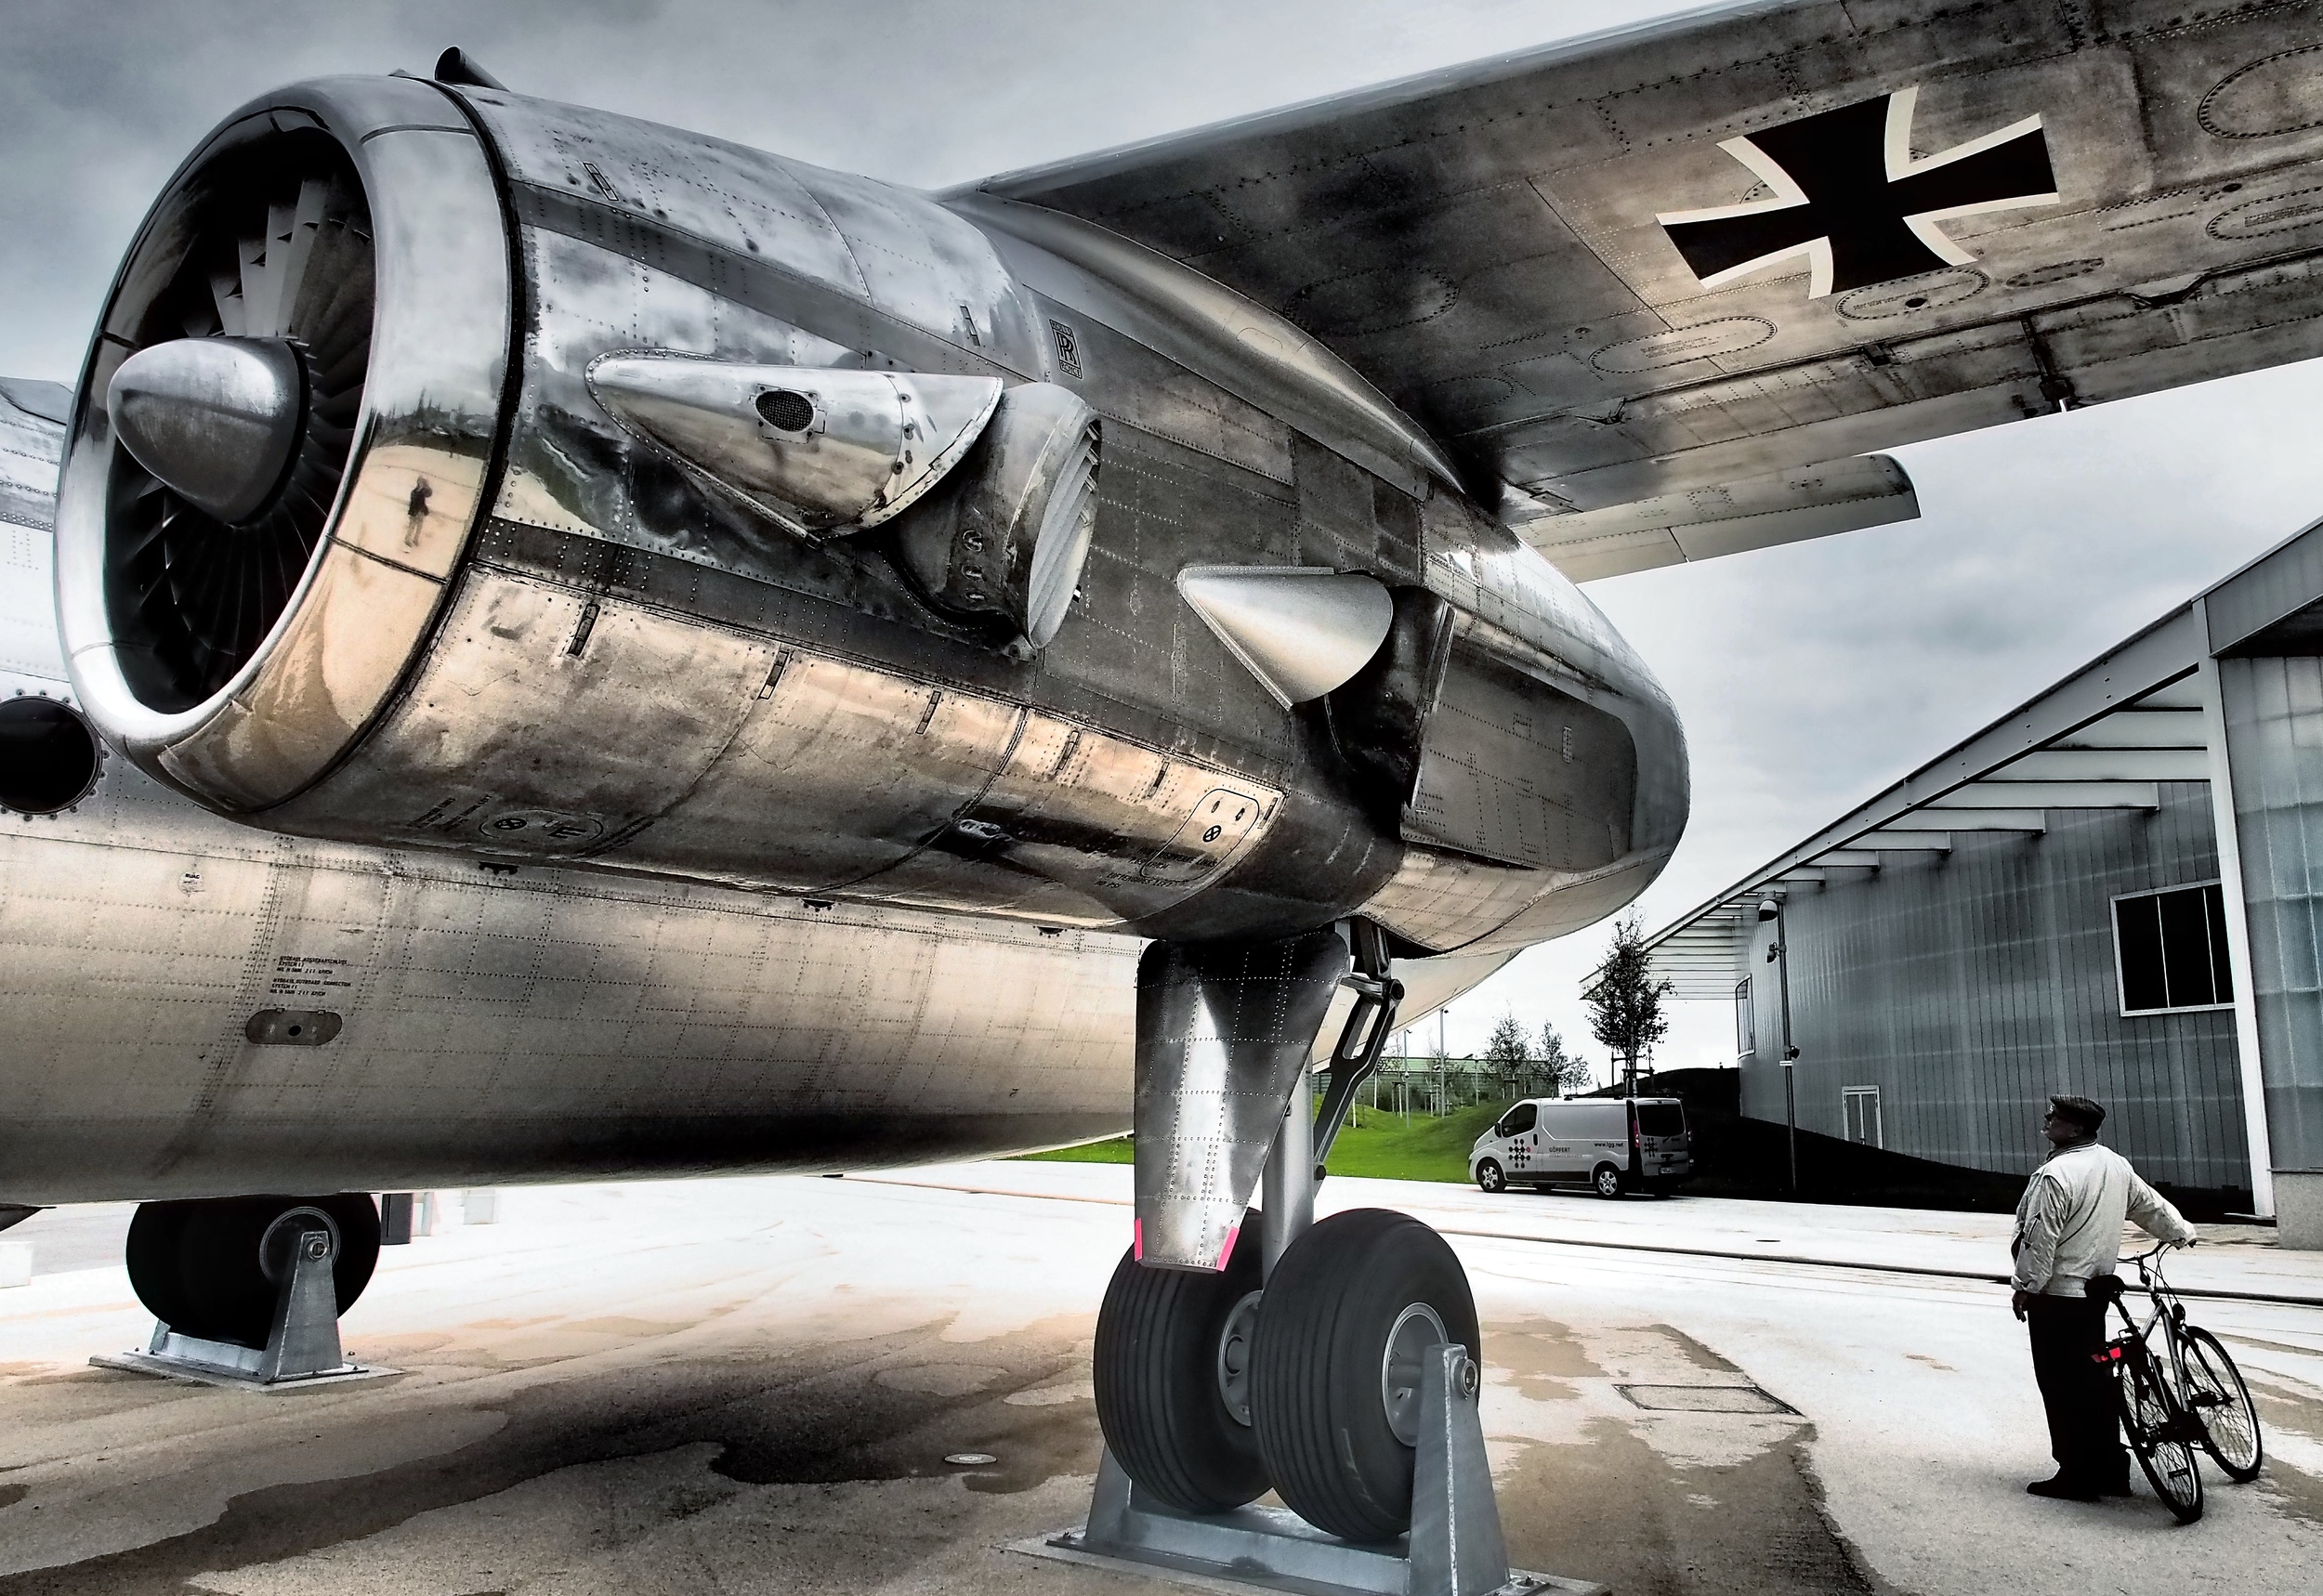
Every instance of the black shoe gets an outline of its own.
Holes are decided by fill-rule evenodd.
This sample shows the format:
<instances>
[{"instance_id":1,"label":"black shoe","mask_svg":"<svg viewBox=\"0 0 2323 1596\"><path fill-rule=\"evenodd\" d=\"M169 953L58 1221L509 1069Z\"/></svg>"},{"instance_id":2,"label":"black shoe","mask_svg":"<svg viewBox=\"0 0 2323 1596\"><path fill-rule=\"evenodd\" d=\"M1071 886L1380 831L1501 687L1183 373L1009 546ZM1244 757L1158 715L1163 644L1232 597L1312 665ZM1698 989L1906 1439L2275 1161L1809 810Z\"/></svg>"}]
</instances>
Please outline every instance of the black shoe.
<instances>
[{"instance_id":1,"label":"black shoe","mask_svg":"<svg viewBox=\"0 0 2323 1596\"><path fill-rule=\"evenodd\" d=\"M2028 1494L2050 1498L2086 1502L2093 1502L2100 1499L2104 1492L2061 1473L2052 1478L2029 1483L2026 1488ZM2128 1494L2125 1485L2122 1494Z\"/></svg>"}]
</instances>

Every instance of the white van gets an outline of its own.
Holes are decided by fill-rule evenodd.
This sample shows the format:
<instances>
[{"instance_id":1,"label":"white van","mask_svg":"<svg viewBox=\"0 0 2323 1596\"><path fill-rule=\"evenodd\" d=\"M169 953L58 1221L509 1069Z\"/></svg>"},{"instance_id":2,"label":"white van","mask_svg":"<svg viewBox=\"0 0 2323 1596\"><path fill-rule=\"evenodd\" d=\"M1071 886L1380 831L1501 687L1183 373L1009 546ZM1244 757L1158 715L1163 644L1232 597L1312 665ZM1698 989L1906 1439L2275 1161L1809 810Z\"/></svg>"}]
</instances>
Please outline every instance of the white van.
<instances>
[{"instance_id":1,"label":"white van","mask_svg":"<svg viewBox=\"0 0 2323 1596\"><path fill-rule=\"evenodd\" d=\"M1660 1193L1692 1176L1691 1140L1682 1101L1675 1098L1528 1100L1516 1104L1474 1144L1469 1161L1471 1178L1485 1191L1495 1192L1516 1184L1543 1190L1554 1184L1587 1183L1601 1197L1616 1197L1633 1188Z\"/></svg>"}]
</instances>

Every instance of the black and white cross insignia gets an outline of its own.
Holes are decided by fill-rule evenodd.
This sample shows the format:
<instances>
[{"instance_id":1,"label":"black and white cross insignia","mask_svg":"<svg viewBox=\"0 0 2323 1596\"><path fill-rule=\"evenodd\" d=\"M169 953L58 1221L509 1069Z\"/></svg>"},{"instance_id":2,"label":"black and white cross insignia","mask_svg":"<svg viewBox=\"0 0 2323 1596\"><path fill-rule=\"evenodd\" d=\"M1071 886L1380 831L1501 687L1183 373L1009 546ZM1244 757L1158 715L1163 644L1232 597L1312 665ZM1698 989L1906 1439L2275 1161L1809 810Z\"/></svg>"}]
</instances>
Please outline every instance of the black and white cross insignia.
<instances>
[{"instance_id":1,"label":"black and white cross insignia","mask_svg":"<svg viewBox=\"0 0 2323 1596\"><path fill-rule=\"evenodd\" d=\"M1713 287L1802 254L1811 265L1810 298L1968 263L1974 258L1945 236L1940 222L1986 212L2053 204L2060 200L2038 114L1924 159L1912 160L1910 141L1917 88L1908 89L1723 142L1721 147L1763 180L1775 199L1656 217L1703 286Z\"/></svg>"}]
</instances>

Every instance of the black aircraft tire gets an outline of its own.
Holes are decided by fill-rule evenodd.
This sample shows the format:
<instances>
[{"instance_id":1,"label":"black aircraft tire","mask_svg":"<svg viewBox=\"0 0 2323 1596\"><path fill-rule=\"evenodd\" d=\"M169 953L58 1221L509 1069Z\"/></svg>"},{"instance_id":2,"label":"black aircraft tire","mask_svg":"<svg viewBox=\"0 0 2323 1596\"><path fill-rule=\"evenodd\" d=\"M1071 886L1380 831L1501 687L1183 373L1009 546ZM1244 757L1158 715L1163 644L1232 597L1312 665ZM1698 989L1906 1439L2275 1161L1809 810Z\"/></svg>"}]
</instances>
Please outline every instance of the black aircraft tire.
<instances>
[{"instance_id":1,"label":"black aircraft tire","mask_svg":"<svg viewBox=\"0 0 2323 1596\"><path fill-rule=\"evenodd\" d=\"M1125 1252L1109 1283L1099 1314L1093 1357L1096 1404L1101 1428L1112 1455L1142 1491L1185 1512L1206 1513L1240 1507L1269 1487L1253 1431L1229 1412L1220 1381L1221 1339L1239 1302L1261 1288L1260 1215L1250 1210L1227 1269L1215 1275L1145 1266Z\"/></svg>"},{"instance_id":2,"label":"black aircraft tire","mask_svg":"<svg viewBox=\"0 0 2323 1596\"><path fill-rule=\"evenodd\" d=\"M339 1235L333 1278L338 1311L343 1315L365 1289L375 1265L381 1242L377 1209L364 1194L340 1194L318 1197L262 1197L141 1204L132 1221L125 1251L133 1288L147 1309L178 1334L260 1348L265 1345L280 1289L260 1261L260 1244L272 1223L295 1208L314 1208L328 1215Z\"/></svg>"},{"instance_id":3,"label":"black aircraft tire","mask_svg":"<svg viewBox=\"0 0 2323 1596\"><path fill-rule=\"evenodd\" d=\"M1392 1334L1410 1308L1424 1305L1440 1321L1447 1339L1476 1352L1481 1342L1473 1296L1459 1261L1440 1235L1409 1216L1386 1210L1355 1210L1319 1221L1295 1241L1279 1262L1262 1298L1251 1385L1253 1419L1268 1473L1286 1505L1316 1526L1350 1540L1378 1542L1410 1528L1415 1451L1398 1436L1384 1396L1384 1366Z\"/></svg>"}]
</instances>

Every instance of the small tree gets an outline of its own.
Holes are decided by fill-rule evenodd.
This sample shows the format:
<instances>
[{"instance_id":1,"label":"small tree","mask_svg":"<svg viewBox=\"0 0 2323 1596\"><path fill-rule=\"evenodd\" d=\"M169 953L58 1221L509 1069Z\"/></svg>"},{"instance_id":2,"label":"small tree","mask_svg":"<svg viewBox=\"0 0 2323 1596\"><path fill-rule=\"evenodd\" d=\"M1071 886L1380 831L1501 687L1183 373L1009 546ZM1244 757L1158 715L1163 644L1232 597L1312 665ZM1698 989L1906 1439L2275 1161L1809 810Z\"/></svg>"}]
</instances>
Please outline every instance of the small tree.
<instances>
[{"instance_id":1,"label":"small tree","mask_svg":"<svg viewBox=\"0 0 2323 1596\"><path fill-rule=\"evenodd\" d=\"M1595 1040L1610 1050L1633 1097L1635 1092L1635 1076L1639 1061L1665 1036L1669 1022L1662 1011L1662 1000L1674 989L1671 982L1654 977L1635 916L1616 922L1612 945L1582 995L1593 1011L1592 1025Z\"/></svg>"},{"instance_id":2,"label":"small tree","mask_svg":"<svg viewBox=\"0 0 2323 1596\"><path fill-rule=\"evenodd\" d=\"M1540 1044L1540 1058L1551 1089L1562 1094L1594 1086L1594 1073L1585 1060L1567 1053L1560 1035L1553 1024L1544 1023Z\"/></svg>"},{"instance_id":3,"label":"small tree","mask_svg":"<svg viewBox=\"0 0 2323 1596\"><path fill-rule=\"evenodd\" d=\"M1496 1089L1516 1092L1529 1060L1529 1040L1523 1027L1516 1019L1512 1012L1504 1012L1490 1034L1484 1056L1491 1066Z\"/></svg>"}]
</instances>

